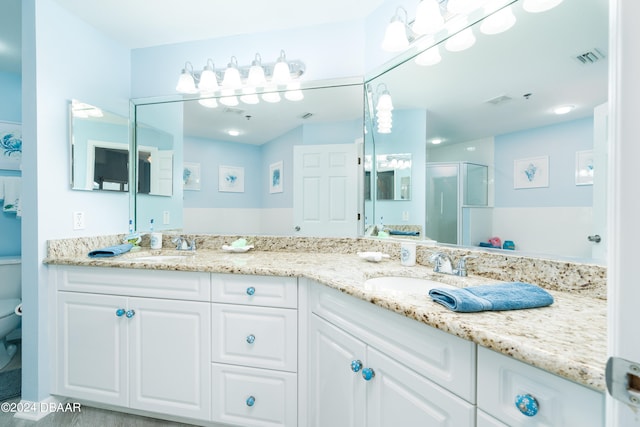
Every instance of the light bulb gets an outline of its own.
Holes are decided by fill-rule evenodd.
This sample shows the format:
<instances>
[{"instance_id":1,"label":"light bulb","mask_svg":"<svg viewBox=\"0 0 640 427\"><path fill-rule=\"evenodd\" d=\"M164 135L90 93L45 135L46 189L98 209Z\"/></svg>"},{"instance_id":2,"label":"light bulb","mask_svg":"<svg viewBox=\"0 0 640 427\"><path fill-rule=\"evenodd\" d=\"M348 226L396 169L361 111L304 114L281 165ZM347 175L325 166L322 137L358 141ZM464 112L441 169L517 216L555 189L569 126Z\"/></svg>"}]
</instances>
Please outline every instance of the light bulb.
<instances>
[{"instance_id":1,"label":"light bulb","mask_svg":"<svg viewBox=\"0 0 640 427\"><path fill-rule=\"evenodd\" d=\"M381 47L385 52L399 52L409 47L409 43L406 32L406 26L404 22L398 18L397 20L392 20L386 28L385 35Z\"/></svg>"},{"instance_id":2,"label":"light bulb","mask_svg":"<svg viewBox=\"0 0 640 427\"><path fill-rule=\"evenodd\" d=\"M242 86L241 76L237 67L237 61L235 57L232 57L230 62L224 73L224 77L223 79L222 86L226 88L236 89Z\"/></svg>"},{"instance_id":3,"label":"light bulb","mask_svg":"<svg viewBox=\"0 0 640 427\"><path fill-rule=\"evenodd\" d=\"M484 34L490 35L502 33L512 27L516 23L516 18L512 11L511 6L507 6L484 19L481 24L480 31Z\"/></svg>"},{"instance_id":4,"label":"light bulb","mask_svg":"<svg viewBox=\"0 0 640 427\"><path fill-rule=\"evenodd\" d=\"M435 33L441 29L444 25L445 21L442 15L441 15L439 3L435 0L421 0L416 9L416 17L412 26L412 30L418 35L431 34Z\"/></svg>"},{"instance_id":5,"label":"light bulb","mask_svg":"<svg viewBox=\"0 0 640 427\"><path fill-rule=\"evenodd\" d=\"M211 60L208 60L207 64L204 68L200 76L200 80L198 86L198 90L205 92L213 92L219 89L216 75L215 75L213 63Z\"/></svg>"},{"instance_id":6,"label":"light bulb","mask_svg":"<svg viewBox=\"0 0 640 427\"><path fill-rule=\"evenodd\" d=\"M442 58L440 54L439 47L434 45L433 47L423 52L416 56L415 60L414 60L416 64L423 66L429 66L434 65L440 62Z\"/></svg>"},{"instance_id":7,"label":"light bulb","mask_svg":"<svg viewBox=\"0 0 640 427\"><path fill-rule=\"evenodd\" d=\"M189 94L198 93L196 88L195 83L193 76L192 71L188 70L187 65L185 67L182 71L179 77L178 84L177 82L176 90L181 93Z\"/></svg>"},{"instance_id":8,"label":"light bulb","mask_svg":"<svg viewBox=\"0 0 640 427\"><path fill-rule=\"evenodd\" d=\"M453 52L457 52L465 50L469 48L474 45L476 40L471 28L467 28L452 36L447 40L445 44L445 48L449 51Z\"/></svg>"},{"instance_id":9,"label":"light bulb","mask_svg":"<svg viewBox=\"0 0 640 427\"><path fill-rule=\"evenodd\" d=\"M273 72L272 79L272 83L277 85L286 84L290 82L291 78L291 74L288 62L287 63L284 51L281 51L280 57L278 59L274 67Z\"/></svg>"}]
</instances>

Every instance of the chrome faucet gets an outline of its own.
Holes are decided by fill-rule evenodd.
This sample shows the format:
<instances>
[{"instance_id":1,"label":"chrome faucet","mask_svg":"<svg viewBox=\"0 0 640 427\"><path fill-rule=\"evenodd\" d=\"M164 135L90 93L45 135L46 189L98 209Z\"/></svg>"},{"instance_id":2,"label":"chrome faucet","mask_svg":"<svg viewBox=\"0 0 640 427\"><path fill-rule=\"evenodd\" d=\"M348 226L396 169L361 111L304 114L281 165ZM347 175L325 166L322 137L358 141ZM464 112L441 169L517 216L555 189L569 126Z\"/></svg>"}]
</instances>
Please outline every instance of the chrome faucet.
<instances>
[{"instance_id":1,"label":"chrome faucet","mask_svg":"<svg viewBox=\"0 0 640 427\"><path fill-rule=\"evenodd\" d=\"M458 261L455 269L451 266L453 265L451 257L447 253L441 252L436 252L431 255L430 259L434 264L433 272L454 275L465 277L467 276L467 260L471 258L477 258L476 256L468 255L462 256Z\"/></svg>"},{"instance_id":2,"label":"chrome faucet","mask_svg":"<svg viewBox=\"0 0 640 427\"><path fill-rule=\"evenodd\" d=\"M189 241L186 236L178 236L174 238L173 237L172 242L177 245L176 246L176 250L182 250L195 251L196 249L195 238Z\"/></svg>"}]
</instances>

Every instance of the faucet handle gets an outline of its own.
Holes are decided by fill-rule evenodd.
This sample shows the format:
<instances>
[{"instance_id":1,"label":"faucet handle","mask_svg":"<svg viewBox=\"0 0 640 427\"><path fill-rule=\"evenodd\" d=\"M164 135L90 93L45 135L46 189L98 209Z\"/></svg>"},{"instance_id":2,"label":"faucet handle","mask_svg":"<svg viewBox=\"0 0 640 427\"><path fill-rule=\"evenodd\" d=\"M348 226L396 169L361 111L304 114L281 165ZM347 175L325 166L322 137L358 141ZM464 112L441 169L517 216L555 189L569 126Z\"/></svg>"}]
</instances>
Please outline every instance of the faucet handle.
<instances>
[{"instance_id":1,"label":"faucet handle","mask_svg":"<svg viewBox=\"0 0 640 427\"><path fill-rule=\"evenodd\" d=\"M470 259L477 258L477 256L471 255L466 255L461 257L458 261L456 269L457 269L458 275L462 276L466 276L467 274L467 260Z\"/></svg>"}]
</instances>

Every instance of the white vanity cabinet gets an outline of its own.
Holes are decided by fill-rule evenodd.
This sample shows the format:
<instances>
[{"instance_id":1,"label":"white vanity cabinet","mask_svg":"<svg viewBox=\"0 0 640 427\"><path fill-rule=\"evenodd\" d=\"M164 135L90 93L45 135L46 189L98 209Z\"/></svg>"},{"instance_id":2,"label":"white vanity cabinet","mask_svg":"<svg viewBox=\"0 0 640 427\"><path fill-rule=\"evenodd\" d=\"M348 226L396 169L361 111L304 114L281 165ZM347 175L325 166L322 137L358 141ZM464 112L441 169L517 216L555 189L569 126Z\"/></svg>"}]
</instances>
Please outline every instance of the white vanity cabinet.
<instances>
[{"instance_id":1,"label":"white vanity cabinet","mask_svg":"<svg viewBox=\"0 0 640 427\"><path fill-rule=\"evenodd\" d=\"M470 427L475 425L475 348L474 344L321 285L310 283L310 303L311 313L308 322L308 385L307 408L309 427L320 427L336 425L363 426L416 425Z\"/></svg>"},{"instance_id":2,"label":"white vanity cabinet","mask_svg":"<svg viewBox=\"0 0 640 427\"><path fill-rule=\"evenodd\" d=\"M209 382L210 372L210 274L203 273L60 266L50 266L56 285L54 394L106 404L200 420L209 420L211 403Z\"/></svg>"},{"instance_id":3,"label":"white vanity cabinet","mask_svg":"<svg viewBox=\"0 0 640 427\"><path fill-rule=\"evenodd\" d=\"M250 427L255 426L297 426L298 309L297 279L289 277L212 274L212 331L212 381L213 421L226 424Z\"/></svg>"},{"instance_id":4,"label":"white vanity cabinet","mask_svg":"<svg viewBox=\"0 0 640 427\"><path fill-rule=\"evenodd\" d=\"M604 394L567 380L504 355L479 346L478 353L478 427L519 426L527 427L531 426L560 427L566 426L599 427L604 425L604 409L605 399Z\"/></svg>"}]
</instances>

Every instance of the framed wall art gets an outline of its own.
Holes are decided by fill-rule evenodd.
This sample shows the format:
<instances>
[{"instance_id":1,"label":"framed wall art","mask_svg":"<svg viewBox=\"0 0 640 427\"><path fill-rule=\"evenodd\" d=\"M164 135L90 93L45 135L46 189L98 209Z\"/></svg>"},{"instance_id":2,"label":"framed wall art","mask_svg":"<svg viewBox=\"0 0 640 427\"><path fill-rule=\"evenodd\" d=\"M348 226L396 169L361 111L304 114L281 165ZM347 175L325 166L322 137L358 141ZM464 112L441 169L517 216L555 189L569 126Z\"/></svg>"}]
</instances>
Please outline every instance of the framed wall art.
<instances>
[{"instance_id":1,"label":"framed wall art","mask_svg":"<svg viewBox=\"0 0 640 427\"><path fill-rule=\"evenodd\" d=\"M183 190L200 190L200 163L186 163L186 161L183 165Z\"/></svg>"},{"instance_id":2,"label":"framed wall art","mask_svg":"<svg viewBox=\"0 0 640 427\"><path fill-rule=\"evenodd\" d=\"M269 170L269 193L283 193L283 161L279 161L270 165Z\"/></svg>"},{"instance_id":3,"label":"framed wall art","mask_svg":"<svg viewBox=\"0 0 640 427\"><path fill-rule=\"evenodd\" d=\"M514 189L520 189L537 188L549 186L549 156L541 156L539 157L534 157L514 160Z\"/></svg>"},{"instance_id":4,"label":"framed wall art","mask_svg":"<svg viewBox=\"0 0 640 427\"><path fill-rule=\"evenodd\" d=\"M579 186L582 185L593 185L594 167L594 159L593 150L584 150L582 151L577 151L576 154L575 177L575 184Z\"/></svg>"},{"instance_id":5,"label":"framed wall art","mask_svg":"<svg viewBox=\"0 0 640 427\"><path fill-rule=\"evenodd\" d=\"M22 150L22 144L21 123L7 122L0 121L0 169L15 170L21 170Z\"/></svg>"},{"instance_id":6,"label":"framed wall art","mask_svg":"<svg viewBox=\"0 0 640 427\"><path fill-rule=\"evenodd\" d=\"M244 167L226 166L222 166L222 164L219 168L219 192L244 192Z\"/></svg>"}]
</instances>

